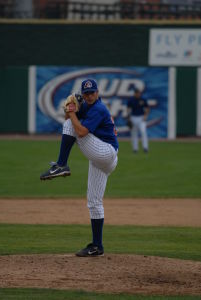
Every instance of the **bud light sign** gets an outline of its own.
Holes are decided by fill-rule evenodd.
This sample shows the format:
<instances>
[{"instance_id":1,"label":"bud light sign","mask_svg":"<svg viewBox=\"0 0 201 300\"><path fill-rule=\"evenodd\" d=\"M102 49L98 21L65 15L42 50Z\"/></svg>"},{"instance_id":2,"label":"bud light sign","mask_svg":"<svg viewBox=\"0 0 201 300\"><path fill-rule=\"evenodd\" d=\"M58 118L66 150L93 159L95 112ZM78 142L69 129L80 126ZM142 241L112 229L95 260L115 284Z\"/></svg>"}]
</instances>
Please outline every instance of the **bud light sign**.
<instances>
[{"instance_id":1,"label":"bud light sign","mask_svg":"<svg viewBox=\"0 0 201 300\"><path fill-rule=\"evenodd\" d=\"M163 137L167 137L167 119L168 85L168 68L156 67L158 68L148 67L126 67L124 68L100 67L46 67L41 66L36 68L35 78L36 82L36 109L35 132L40 133L61 133L64 120L63 104L67 96L72 93L80 93L81 83L84 79L91 78L95 79L98 83L99 95L110 111L115 123L119 137L129 136L130 132L127 123L128 112L127 103L134 95L135 89L143 91L143 97L146 98L151 109L147 123L149 137L159 138Z\"/></svg>"}]
</instances>

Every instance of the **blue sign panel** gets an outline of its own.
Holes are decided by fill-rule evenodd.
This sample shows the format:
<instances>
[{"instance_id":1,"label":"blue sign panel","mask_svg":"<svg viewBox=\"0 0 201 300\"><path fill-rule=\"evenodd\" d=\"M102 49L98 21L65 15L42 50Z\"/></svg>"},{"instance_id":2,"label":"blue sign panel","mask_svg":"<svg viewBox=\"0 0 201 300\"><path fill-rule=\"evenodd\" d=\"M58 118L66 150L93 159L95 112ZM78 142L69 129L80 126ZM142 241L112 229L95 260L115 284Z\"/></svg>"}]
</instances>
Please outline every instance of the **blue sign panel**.
<instances>
[{"instance_id":1,"label":"blue sign panel","mask_svg":"<svg viewBox=\"0 0 201 300\"><path fill-rule=\"evenodd\" d=\"M54 67L56 66L46 67L41 66L36 68L36 133L54 133L62 131L62 124L64 120L63 103L68 95L75 92L79 92L82 80L89 78L93 78L97 81L99 89L99 93L102 99L109 109L114 119L117 129L119 138L130 134L127 124L127 102L134 94L134 89L137 88L144 91L142 96L147 99L150 106L151 110L147 123L148 127L148 137L159 138L167 137L167 116L168 94L168 68L156 67L127 67L123 68L103 67Z\"/></svg>"}]
</instances>

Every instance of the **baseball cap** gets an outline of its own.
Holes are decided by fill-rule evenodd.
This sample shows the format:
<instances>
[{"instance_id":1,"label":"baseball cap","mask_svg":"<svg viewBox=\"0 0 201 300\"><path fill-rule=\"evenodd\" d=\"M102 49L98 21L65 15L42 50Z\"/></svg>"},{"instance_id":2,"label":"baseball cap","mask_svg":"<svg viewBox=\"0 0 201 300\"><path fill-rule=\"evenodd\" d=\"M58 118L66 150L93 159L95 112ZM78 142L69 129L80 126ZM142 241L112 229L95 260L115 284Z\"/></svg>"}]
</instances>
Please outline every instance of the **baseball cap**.
<instances>
[{"instance_id":1,"label":"baseball cap","mask_svg":"<svg viewBox=\"0 0 201 300\"><path fill-rule=\"evenodd\" d=\"M83 93L92 92L96 92L98 89L96 81L92 79L87 79L83 81L82 80L81 89L82 95Z\"/></svg>"}]
</instances>

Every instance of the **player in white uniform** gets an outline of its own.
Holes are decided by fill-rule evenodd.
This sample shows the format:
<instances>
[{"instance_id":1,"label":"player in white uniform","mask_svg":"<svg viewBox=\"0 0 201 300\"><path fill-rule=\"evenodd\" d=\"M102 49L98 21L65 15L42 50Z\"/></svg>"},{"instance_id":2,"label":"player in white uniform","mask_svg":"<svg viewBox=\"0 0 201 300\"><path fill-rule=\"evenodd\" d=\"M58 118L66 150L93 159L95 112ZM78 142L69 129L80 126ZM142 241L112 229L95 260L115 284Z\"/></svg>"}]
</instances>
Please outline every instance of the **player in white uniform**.
<instances>
[{"instance_id":1,"label":"player in white uniform","mask_svg":"<svg viewBox=\"0 0 201 300\"><path fill-rule=\"evenodd\" d=\"M84 101L81 105L79 112L71 111L66 114L66 120L64 123L59 157L57 163L53 164L51 168L40 176L40 180L51 179L60 176L66 176L70 175L70 170L67 164L68 156L75 141L82 152L89 159L88 182L87 197L92 229L92 243L88 244L85 248L76 253L77 256L100 256L104 254L104 250L102 240L102 234L104 219L104 215L103 198L108 177L115 168L117 164L118 143L115 130L114 123L108 110L99 97L97 83L92 79L87 79L82 82L81 89Z\"/></svg>"},{"instance_id":2,"label":"player in white uniform","mask_svg":"<svg viewBox=\"0 0 201 300\"><path fill-rule=\"evenodd\" d=\"M138 135L140 132L142 139L142 143L144 152L147 153L148 151L148 141L146 125L146 121L150 111L150 109L146 100L141 96L141 92L140 91L136 89L134 95L134 97L129 100L128 103L128 114L132 125L131 128L131 135L132 147L134 152L137 153L139 149L139 139Z\"/></svg>"}]
</instances>

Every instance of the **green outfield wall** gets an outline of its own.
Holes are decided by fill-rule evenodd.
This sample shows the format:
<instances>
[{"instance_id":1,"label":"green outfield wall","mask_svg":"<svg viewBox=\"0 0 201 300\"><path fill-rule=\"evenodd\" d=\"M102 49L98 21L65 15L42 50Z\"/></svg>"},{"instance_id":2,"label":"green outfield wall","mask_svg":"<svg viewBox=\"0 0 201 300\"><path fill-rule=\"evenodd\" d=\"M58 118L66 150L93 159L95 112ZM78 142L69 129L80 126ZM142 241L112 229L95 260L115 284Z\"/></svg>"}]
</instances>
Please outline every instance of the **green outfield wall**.
<instances>
[{"instance_id":1,"label":"green outfield wall","mask_svg":"<svg viewBox=\"0 0 201 300\"><path fill-rule=\"evenodd\" d=\"M0 70L0 132L3 133L12 132L27 133L28 106L28 67L10 67L1 67Z\"/></svg>"},{"instance_id":2,"label":"green outfield wall","mask_svg":"<svg viewBox=\"0 0 201 300\"><path fill-rule=\"evenodd\" d=\"M0 97L1 101L0 120L0 132L28 132L27 120L28 110L28 66L33 65L50 65L89 66L148 66L149 30L155 28L201 28L201 24L197 23L193 23L185 24L181 22L176 24L156 22L145 24L132 22L122 23L79 23L44 21L15 21L17 22L0 20ZM196 113L197 101L197 67L186 67L184 68L176 68L176 135L196 135L196 118L198 117Z\"/></svg>"},{"instance_id":3,"label":"green outfield wall","mask_svg":"<svg viewBox=\"0 0 201 300\"><path fill-rule=\"evenodd\" d=\"M197 68L183 68L179 67L181 68L177 68L176 77L176 103L177 119L176 117L177 123L177 135L181 136L196 135L196 113L197 91Z\"/></svg>"},{"instance_id":4,"label":"green outfield wall","mask_svg":"<svg viewBox=\"0 0 201 300\"><path fill-rule=\"evenodd\" d=\"M147 65L148 39L148 27L144 25L139 26L115 24L62 24L0 24L0 65L75 65L104 66L108 65L113 66L140 65Z\"/></svg>"},{"instance_id":5,"label":"green outfield wall","mask_svg":"<svg viewBox=\"0 0 201 300\"><path fill-rule=\"evenodd\" d=\"M154 22L152 24L130 23L81 23L74 24L65 22L61 23L57 22L53 23L40 21L31 23L24 21L16 23L7 23L0 20L0 66L15 65L78 65L101 66L125 66L129 65L142 66L148 66L148 60L149 30L155 28L201 28L201 24L191 23L189 25L179 24L166 24Z\"/></svg>"}]
</instances>

